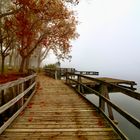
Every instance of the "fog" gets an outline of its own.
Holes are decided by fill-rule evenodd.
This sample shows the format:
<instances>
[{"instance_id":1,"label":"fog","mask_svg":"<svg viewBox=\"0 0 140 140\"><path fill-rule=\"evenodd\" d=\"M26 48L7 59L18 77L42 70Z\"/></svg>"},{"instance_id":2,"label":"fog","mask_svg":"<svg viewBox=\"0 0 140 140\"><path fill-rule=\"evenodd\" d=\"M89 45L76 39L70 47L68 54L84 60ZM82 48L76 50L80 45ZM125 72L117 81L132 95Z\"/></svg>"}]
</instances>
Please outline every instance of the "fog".
<instances>
[{"instance_id":1,"label":"fog","mask_svg":"<svg viewBox=\"0 0 140 140\"><path fill-rule=\"evenodd\" d=\"M80 36L77 40L72 42L73 46L71 54L72 56L71 62L67 61L61 63L61 67L73 67L79 70L89 70L98 71L100 74L100 76L105 76L124 79L133 80L137 82L140 88L140 54L139 56L140 50L140 0L87 0L89 1L84 0L77 6L76 10L78 11L78 19L80 22L77 28L77 30ZM49 62L49 58L53 62L52 56L48 58L47 62Z\"/></svg>"}]
</instances>

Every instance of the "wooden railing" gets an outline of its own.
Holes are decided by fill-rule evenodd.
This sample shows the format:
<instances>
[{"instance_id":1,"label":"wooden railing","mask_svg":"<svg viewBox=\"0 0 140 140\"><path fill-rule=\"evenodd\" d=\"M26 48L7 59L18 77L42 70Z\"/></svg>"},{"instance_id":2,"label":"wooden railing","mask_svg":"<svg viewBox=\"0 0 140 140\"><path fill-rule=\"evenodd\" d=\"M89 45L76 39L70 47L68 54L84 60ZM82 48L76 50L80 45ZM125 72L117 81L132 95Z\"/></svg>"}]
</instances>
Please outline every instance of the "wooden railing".
<instances>
[{"instance_id":1,"label":"wooden railing","mask_svg":"<svg viewBox=\"0 0 140 140\"><path fill-rule=\"evenodd\" d=\"M114 120L113 111L112 113L112 108L118 112L121 115L134 125L139 129L140 129L140 121L133 116L128 113L122 109L112 102L110 100L108 92L108 88L114 88L127 95L137 100L140 100L140 93L135 92L131 90L124 88L120 86L103 81L95 78L89 77L83 75L70 73L67 73L66 76L66 83L73 88L80 94L85 98L98 109L106 118L110 123L112 126L121 137L123 139L128 139L118 127L115 122ZM89 87L82 83L82 78L86 79L91 80L98 83L99 86L100 84L100 92L97 91L90 87ZM86 91L86 93L95 94L97 97L98 95L99 103L98 105L93 104L94 103L90 101L86 98L85 93L85 89ZM106 103L108 111L108 115L105 111L105 103Z\"/></svg>"},{"instance_id":2,"label":"wooden railing","mask_svg":"<svg viewBox=\"0 0 140 140\"><path fill-rule=\"evenodd\" d=\"M57 80L57 79L61 79L61 78L66 76L66 72L69 72L74 73L75 71L75 69L73 68L54 68L56 69L52 68L46 68L45 71L46 75L51 77Z\"/></svg>"},{"instance_id":3,"label":"wooden railing","mask_svg":"<svg viewBox=\"0 0 140 140\"><path fill-rule=\"evenodd\" d=\"M88 75L99 75L99 72L91 71L75 71L75 74Z\"/></svg>"},{"instance_id":4,"label":"wooden railing","mask_svg":"<svg viewBox=\"0 0 140 140\"><path fill-rule=\"evenodd\" d=\"M56 69L52 68L46 68L45 71L46 75L49 76L53 77L55 79L62 79L60 78L65 77L67 72L78 74L87 75L99 75L99 72L91 71L78 71L74 69L76 68L54 68Z\"/></svg>"},{"instance_id":5,"label":"wooden railing","mask_svg":"<svg viewBox=\"0 0 140 140\"><path fill-rule=\"evenodd\" d=\"M36 79L36 74L34 74L29 76L28 76L24 78L21 78L17 80L3 84L0 85L0 95L1 99L0 114L1 123L0 130L0 134L6 129L17 116L21 113L28 103L34 94L36 89L35 87L36 83L35 77ZM14 96L10 98L12 99L8 99L8 101L6 101L6 94L11 95L13 95ZM10 111L10 115L9 113Z\"/></svg>"}]
</instances>

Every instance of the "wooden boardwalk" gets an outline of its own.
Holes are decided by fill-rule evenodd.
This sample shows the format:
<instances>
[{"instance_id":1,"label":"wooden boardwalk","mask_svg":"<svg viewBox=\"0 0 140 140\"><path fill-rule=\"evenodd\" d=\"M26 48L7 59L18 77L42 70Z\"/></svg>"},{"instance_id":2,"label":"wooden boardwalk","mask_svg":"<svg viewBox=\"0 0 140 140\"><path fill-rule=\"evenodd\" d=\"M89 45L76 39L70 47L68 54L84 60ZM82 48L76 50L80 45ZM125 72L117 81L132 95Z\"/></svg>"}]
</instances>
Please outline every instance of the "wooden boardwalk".
<instances>
[{"instance_id":1,"label":"wooden boardwalk","mask_svg":"<svg viewBox=\"0 0 140 140\"><path fill-rule=\"evenodd\" d=\"M113 129L100 113L98 113L94 107L90 104L80 95L66 85L60 80L56 80L43 76L45 75L41 75L37 77L40 84L37 91L26 108L15 120L2 134L0 137L0 140L57 140L107 140L120 139Z\"/></svg>"}]
</instances>

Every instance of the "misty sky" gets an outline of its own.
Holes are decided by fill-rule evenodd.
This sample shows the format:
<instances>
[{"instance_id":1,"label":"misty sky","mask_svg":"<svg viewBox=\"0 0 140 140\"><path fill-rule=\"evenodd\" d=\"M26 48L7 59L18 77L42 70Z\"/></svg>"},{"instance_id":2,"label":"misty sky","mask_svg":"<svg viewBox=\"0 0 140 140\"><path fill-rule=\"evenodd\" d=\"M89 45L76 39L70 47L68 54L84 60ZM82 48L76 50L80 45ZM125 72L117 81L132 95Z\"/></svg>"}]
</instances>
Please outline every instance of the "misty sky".
<instances>
[{"instance_id":1,"label":"misty sky","mask_svg":"<svg viewBox=\"0 0 140 140\"><path fill-rule=\"evenodd\" d=\"M77 29L80 36L77 40L73 42L73 47L71 55L72 55L72 59L70 63L66 61L60 64L63 67L74 67L79 70L88 70L99 71L100 75L107 76L113 76L117 78L123 77L123 79L140 80L140 0L83 0L76 9L78 11L78 15L80 23Z\"/></svg>"}]
</instances>

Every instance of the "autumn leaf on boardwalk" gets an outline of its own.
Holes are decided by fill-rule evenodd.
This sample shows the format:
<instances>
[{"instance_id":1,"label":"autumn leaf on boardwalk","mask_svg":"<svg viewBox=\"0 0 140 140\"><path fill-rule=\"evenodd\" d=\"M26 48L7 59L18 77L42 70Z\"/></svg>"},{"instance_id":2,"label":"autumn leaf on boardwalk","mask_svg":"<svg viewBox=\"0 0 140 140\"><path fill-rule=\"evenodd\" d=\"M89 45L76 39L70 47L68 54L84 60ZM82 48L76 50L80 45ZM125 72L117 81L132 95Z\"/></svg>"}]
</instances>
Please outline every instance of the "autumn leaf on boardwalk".
<instances>
[{"instance_id":1,"label":"autumn leaf on boardwalk","mask_svg":"<svg viewBox=\"0 0 140 140\"><path fill-rule=\"evenodd\" d=\"M103 121L102 120L98 120L98 124L99 126L103 126Z\"/></svg>"},{"instance_id":2,"label":"autumn leaf on boardwalk","mask_svg":"<svg viewBox=\"0 0 140 140\"><path fill-rule=\"evenodd\" d=\"M29 120L27 121L32 122L33 118L31 117L27 119Z\"/></svg>"},{"instance_id":3,"label":"autumn leaf on boardwalk","mask_svg":"<svg viewBox=\"0 0 140 140\"><path fill-rule=\"evenodd\" d=\"M33 101L32 103L31 101L30 105L34 105Z\"/></svg>"},{"instance_id":4,"label":"autumn leaf on boardwalk","mask_svg":"<svg viewBox=\"0 0 140 140\"><path fill-rule=\"evenodd\" d=\"M32 106L28 106L28 108L32 108Z\"/></svg>"},{"instance_id":5,"label":"autumn leaf on boardwalk","mask_svg":"<svg viewBox=\"0 0 140 140\"><path fill-rule=\"evenodd\" d=\"M24 112L23 110L22 112L18 115L23 116Z\"/></svg>"},{"instance_id":6,"label":"autumn leaf on boardwalk","mask_svg":"<svg viewBox=\"0 0 140 140\"><path fill-rule=\"evenodd\" d=\"M28 106L28 108L32 108L32 105L35 103L29 103Z\"/></svg>"},{"instance_id":7,"label":"autumn leaf on boardwalk","mask_svg":"<svg viewBox=\"0 0 140 140\"><path fill-rule=\"evenodd\" d=\"M43 88L40 87L38 90L42 90Z\"/></svg>"},{"instance_id":8,"label":"autumn leaf on boardwalk","mask_svg":"<svg viewBox=\"0 0 140 140\"><path fill-rule=\"evenodd\" d=\"M46 103L43 101L39 103L44 104Z\"/></svg>"},{"instance_id":9,"label":"autumn leaf on boardwalk","mask_svg":"<svg viewBox=\"0 0 140 140\"><path fill-rule=\"evenodd\" d=\"M43 101L40 102L40 107L42 107L46 106L46 103Z\"/></svg>"}]
</instances>

